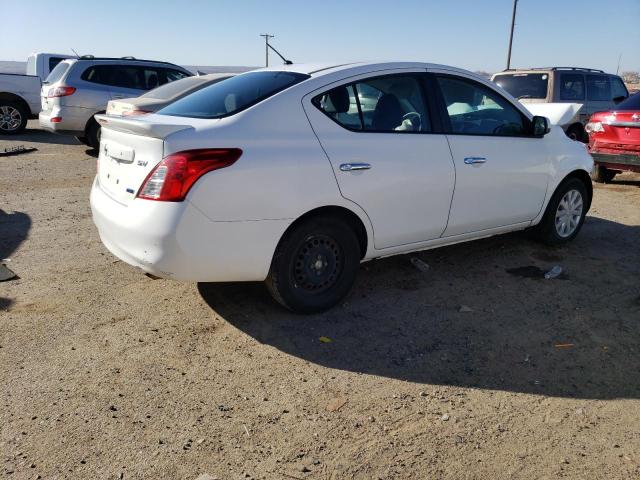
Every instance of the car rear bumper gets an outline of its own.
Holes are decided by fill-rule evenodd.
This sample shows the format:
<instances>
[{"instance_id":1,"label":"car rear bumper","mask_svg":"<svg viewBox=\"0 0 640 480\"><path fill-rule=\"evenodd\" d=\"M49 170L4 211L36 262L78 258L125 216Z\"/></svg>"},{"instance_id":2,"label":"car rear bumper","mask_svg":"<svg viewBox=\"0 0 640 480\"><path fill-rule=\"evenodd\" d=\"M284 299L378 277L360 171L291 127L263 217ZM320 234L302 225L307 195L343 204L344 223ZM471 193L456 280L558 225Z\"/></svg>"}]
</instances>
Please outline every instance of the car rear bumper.
<instances>
[{"instance_id":1,"label":"car rear bumper","mask_svg":"<svg viewBox=\"0 0 640 480\"><path fill-rule=\"evenodd\" d=\"M74 107L64 106L62 107L55 107L48 111L41 111L38 117L41 128L54 133L66 134L78 136L84 136L86 124L95 112L89 109ZM60 121L54 123L50 120L53 118L60 118Z\"/></svg>"},{"instance_id":2,"label":"car rear bumper","mask_svg":"<svg viewBox=\"0 0 640 480\"><path fill-rule=\"evenodd\" d=\"M111 198L100 186L96 177L92 188L90 200L93 219L103 243L111 253L125 262L156 276L186 281L223 282L230 281L261 281L266 278L277 243L290 222L285 220L271 220L224 222L213 222L189 202L159 202L137 199L125 205Z\"/></svg>"},{"instance_id":3,"label":"car rear bumper","mask_svg":"<svg viewBox=\"0 0 640 480\"><path fill-rule=\"evenodd\" d=\"M623 152L615 154L611 153L601 153L592 151L591 154L595 163L602 165L608 168L615 169L627 170L636 172L640 172L640 153L623 153Z\"/></svg>"}]
</instances>

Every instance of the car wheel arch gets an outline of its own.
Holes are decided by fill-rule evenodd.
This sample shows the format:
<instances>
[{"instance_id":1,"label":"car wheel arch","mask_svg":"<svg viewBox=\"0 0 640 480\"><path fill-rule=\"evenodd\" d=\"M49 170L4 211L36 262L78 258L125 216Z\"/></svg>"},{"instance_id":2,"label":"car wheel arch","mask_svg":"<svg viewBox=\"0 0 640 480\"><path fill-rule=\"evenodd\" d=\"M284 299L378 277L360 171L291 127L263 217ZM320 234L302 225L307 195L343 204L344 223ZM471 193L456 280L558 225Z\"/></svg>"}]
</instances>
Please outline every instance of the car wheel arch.
<instances>
[{"instance_id":1,"label":"car wheel arch","mask_svg":"<svg viewBox=\"0 0 640 480\"><path fill-rule=\"evenodd\" d=\"M554 190L554 192L569 179L576 178L584 183L586 189L589 196L587 203L587 210L589 209L592 201L593 195L593 187L590 175L586 170L580 169L576 169L567 174L557 185Z\"/></svg>"},{"instance_id":2,"label":"car wheel arch","mask_svg":"<svg viewBox=\"0 0 640 480\"><path fill-rule=\"evenodd\" d=\"M0 101L7 101L16 103L20 104L20 106L24 108L30 118L33 115L30 107L26 100L20 96L9 92L0 92Z\"/></svg>"},{"instance_id":3,"label":"car wheel arch","mask_svg":"<svg viewBox=\"0 0 640 480\"><path fill-rule=\"evenodd\" d=\"M339 218L345 221L354 231L358 239L360 249L361 259L366 256L367 250L372 243L369 238L369 232L362 218L352 210L343 206L331 205L327 205L310 210L299 216L291 223L283 233L278 243L278 245L287 234L291 231L300 223L312 217L322 216Z\"/></svg>"},{"instance_id":4,"label":"car wheel arch","mask_svg":"<svg viewBox=\"0 0 640 480\"><path fill-rule=\"evenodd\" d=\"M107 112L105 111L96 111L87 121L85 125L84 131L85 137L93 123L98 123L95 119L95 115L104 114Z\"/></svg>"}]
</instances>

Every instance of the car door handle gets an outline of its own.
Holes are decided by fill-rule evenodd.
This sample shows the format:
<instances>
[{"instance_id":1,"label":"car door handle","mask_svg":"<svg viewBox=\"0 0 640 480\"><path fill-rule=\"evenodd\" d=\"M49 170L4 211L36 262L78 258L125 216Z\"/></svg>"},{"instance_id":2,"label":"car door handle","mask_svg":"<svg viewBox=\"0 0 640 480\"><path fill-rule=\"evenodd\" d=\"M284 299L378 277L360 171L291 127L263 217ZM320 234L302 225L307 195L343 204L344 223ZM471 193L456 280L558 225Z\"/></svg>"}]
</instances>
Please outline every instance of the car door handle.
<instances>
[{"instance_id":1,"label":"car door handle","mask_svg":"<svg viewBox=\"0 0 640 480\"><path fill-rule=\"evenodd\" d=\"M465 158L464 159L464 163L469 165L478 164L483 164L487 162L487 159L484 157L467 157Z\"/></svg>"},{"instance_id":2,"label":"car door handle","mask_svg":"<svg viewBox=\"0 0 640 480\"><path fill-rule=\"evenodd\" d=\"M348 172L348 171L365 170L371 169L372 167L370 164L366 163L346 163L340 165L340 170Z\"/></svg>"}]
</instances>

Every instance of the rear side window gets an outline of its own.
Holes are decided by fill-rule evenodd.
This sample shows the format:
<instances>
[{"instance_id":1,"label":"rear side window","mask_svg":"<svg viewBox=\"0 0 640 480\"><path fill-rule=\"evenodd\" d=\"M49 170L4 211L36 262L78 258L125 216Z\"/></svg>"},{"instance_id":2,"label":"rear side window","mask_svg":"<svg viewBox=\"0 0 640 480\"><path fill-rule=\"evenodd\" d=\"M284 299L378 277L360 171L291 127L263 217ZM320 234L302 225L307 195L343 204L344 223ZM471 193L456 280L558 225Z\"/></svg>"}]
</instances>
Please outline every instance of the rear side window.
<instances>
[{"instance_id":1,"label":"rear side window","mask_svg":"<svg viewBox=\"0 0 640 480\"><path fill-rule=\"evenodd\" d=\"M451 126L451 133L470 135L520 136L527 134L527 127L524 116L516 107L495 91L479 83L465 79L446 76L441 76L438 80Z\"/></svg>"},{"instance_id":2,"label":"rear side window","mask_svg":"<svg viewBox=\"0 0 640 480\"><path fill-rule=\"evenodd\" d=\"M62 78L66 73L70 66L69 63L62 62L57 65L50 73L46 79L44 83L47 84L52 84L57 82L62 79Z\"/></svg>"},{"instance_id":3,"label":"rear side window","mask_svg":"<svg viewBox=\"0 0 640 480\"><path fill-rule=\"evenodd\" d=\"M611 101L612 99L609 77L605 75L587 75L587 99L595 101Z\"/></svg>"},{"instance_id":4,"label":"rear side window","mask_svg":"<svg viewBox=\"0 0 640 480\"><path fill-rule=\"evenodd\" d=\"M632 110L640 112L640 91L620 103L615 107L615 111L627 111Z\"/></svg>"},{"instance_id":5,"label":"rear side window","mask_svg":"<svg viewBox=\"0 0 640 480\"><path fill-rule=\"evenodd\" d=\"M622 80L618 77L611 77L612 99L617 99L621 97L628 98L628 92Z\"/></svg>"},{"instance_id":6,"label":"rear side window","mask_svg":"<svg viewBox=\"0 0 640 480\"><path fill-rule=\"evenodd\" d=\"M581 74L564 73L560 75L560 100L585 100L585 93L584 76Z\"/></svg>"},{"instance_id":7,"label":"rear side window","mask_svg":"<svg viewBox=\"0 0 640 480\"><path fill-rule=\"evenodd\" d=\"M543 99L547 97L548 83L548 74L544 73L519 73L517 74L506 74L496 76L494 82L497 84L517 99L524 99L528 98Z\"/></svg>"},{"instance_id":8,"label":"rear side window","mask_svg":"<svg viewBox=\"0 0 640 480\"><path fill-rule=\"evenodd\" d=\"M301 73L281 71L262 71L260 72L251 72L236 76L196 91L174 102L156 113L166 115L197 118L222 118L239 112L259 102L310 77Z\"/></svg>"},{"instance_id":9,"label":"rear side window","mask_svg":"<svg viewBox=\"0 0 640 480\"><path fill-rule=\"evenodd\" d=\"M425 107L425 102L419 78L412 75L389 75L359 81L349 85L337 87L312 99L314 105L339 124L348 129L375 132L392 132L396 133L411 132L431 132L431 122Z\"/></svg>"},{"instance_id":10,"label":"rear side window","mask_svg":"<svg viewBox=\"0 0 640 480\"><path fill-rule=\"evenodd\" d=\"M61 61L65 59L66 58L60 57L49 57L49 62L48 60L49 68L50 73Z\"/></svg>"}]
</instances>

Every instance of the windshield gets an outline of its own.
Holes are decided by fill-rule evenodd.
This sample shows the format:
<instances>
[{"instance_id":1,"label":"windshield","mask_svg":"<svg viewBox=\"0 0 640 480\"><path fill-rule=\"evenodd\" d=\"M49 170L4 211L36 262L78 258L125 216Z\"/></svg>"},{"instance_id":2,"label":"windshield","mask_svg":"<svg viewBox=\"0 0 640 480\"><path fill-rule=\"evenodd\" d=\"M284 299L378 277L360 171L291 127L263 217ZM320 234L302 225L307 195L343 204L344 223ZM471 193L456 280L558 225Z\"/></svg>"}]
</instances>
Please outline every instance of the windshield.
<instances>
[{"instance_id":1,"label":"windshield","mask_svg":"<svg viewBox=\"0 0 640 480\"><path fill-rule=\"evenodd\" d=\"M61 62L53 69L47 77L44 83L47 84L52 84L58 82L64 75L70 66L70 64L66 62Z\"/></svg>"},{"instance_id":2,"label":"windshield","mask_svg":"<svg viewBox=\"0 0 640 480\"><path fill-rule=\"evenodd\" d=\"M182 79L167 83L144 94L142 97L164 100L168 100L182 93L200 86L204 86L210 80L202 76L190 76Z\"/></svg>"},{"instance_id":3,"label":"windshield","mask_svg":"<svg viewBox=\"0 0 640 480\"><path fill-rule=\"evenodd\" d=\"M220 118L234 114L247 108L287 88L308 78L308 75L293 72L277 71L260 71L239 75L206 87L190 94L178 100L157 112L157 114L198 118Z\"/></svg>"},{"instance_id":4,"label":"windshield","mask_svg":"<svg viewBox=\"0 0 640 480\"><path fill-rule=\"evenodd\" d=\"M517 99L529 98L544 99L547 97L548 83L548 74L544 73L516 73L512 74L502 74L495 77L494 82L500 86Z\"/></svg>"},{"instance_id":5,"label":"windshield","mask_svg":"<svg viewBox=\"0 0 640 480\"><path fill-rule=\"evenodd\" d=\"M631 110L636 111L640 111L640 92L639 92L632 95L625 100L618 104L614 109L616 111L629 111Z\"/></svg>"}]
</instances>

